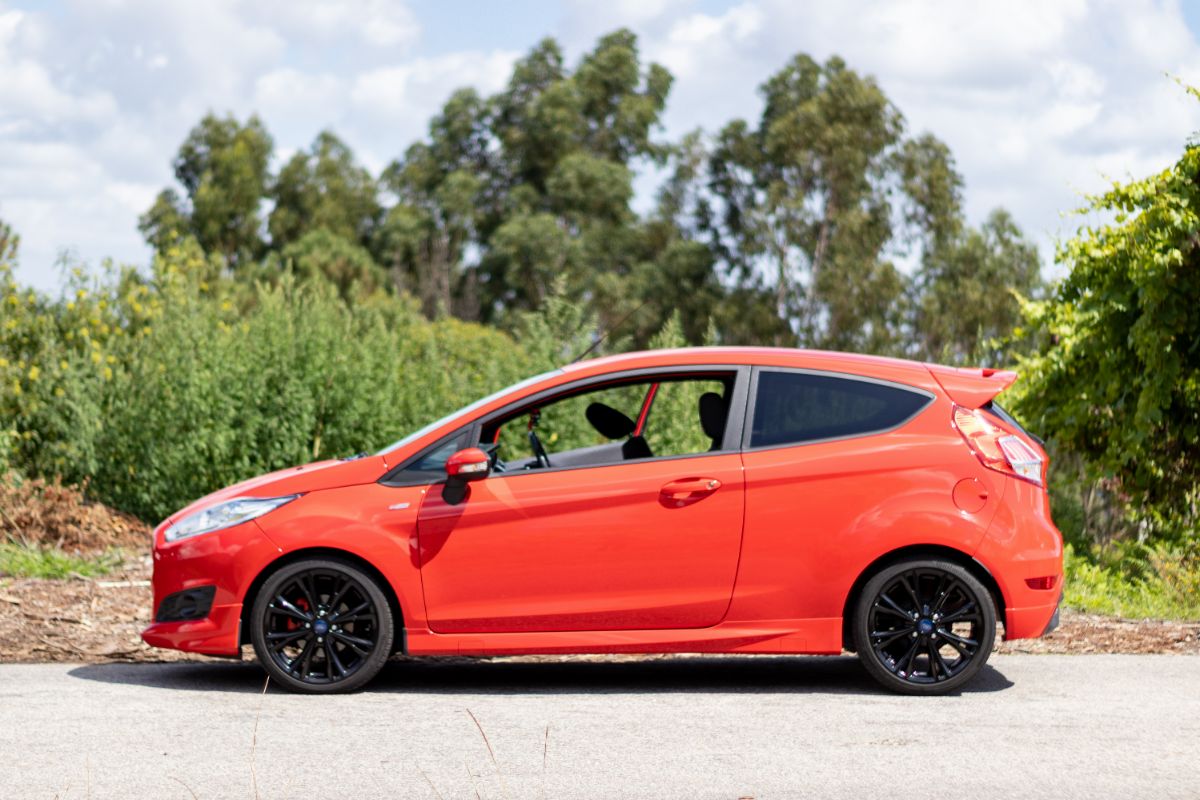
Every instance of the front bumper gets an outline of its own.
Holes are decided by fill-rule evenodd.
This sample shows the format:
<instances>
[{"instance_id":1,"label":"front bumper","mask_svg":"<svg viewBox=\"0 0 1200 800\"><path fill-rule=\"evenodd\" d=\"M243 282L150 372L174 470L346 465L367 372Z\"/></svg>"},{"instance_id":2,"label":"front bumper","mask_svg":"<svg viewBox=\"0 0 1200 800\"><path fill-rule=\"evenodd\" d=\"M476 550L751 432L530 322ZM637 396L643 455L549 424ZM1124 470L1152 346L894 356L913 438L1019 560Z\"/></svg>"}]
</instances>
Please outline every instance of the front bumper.
<instances>
[{"instance_id":1,"label":"front bumper","mask_svg":"<svg viewBox=\"0 0 1200 800\"><path fill-rule=\"evenodd\" d=\"M240 625L242 604L238 603L213 607L204 619L177 622L155 622L141 633L142 640L151 646L219 656L240 656Z\"/></svg>"},{"instance_id":2,"label":"front bumper","mask_svg":"<svg viewBox=\"0 0 1200 800\"><path fill-rule=\"evenodd\" d=\"M178 592L208 586L215 587L211 608L203 618L180 621L154 622L142 632L142 639L152 646L220 656L240 656L241 614L246 593L256 576L283 552L262 531L254 520L236 526L167 544L162 537L163 524L155 533L153 584L154 602L152 618L157 619L164 600Z\"/></svg>"}]
</instances>

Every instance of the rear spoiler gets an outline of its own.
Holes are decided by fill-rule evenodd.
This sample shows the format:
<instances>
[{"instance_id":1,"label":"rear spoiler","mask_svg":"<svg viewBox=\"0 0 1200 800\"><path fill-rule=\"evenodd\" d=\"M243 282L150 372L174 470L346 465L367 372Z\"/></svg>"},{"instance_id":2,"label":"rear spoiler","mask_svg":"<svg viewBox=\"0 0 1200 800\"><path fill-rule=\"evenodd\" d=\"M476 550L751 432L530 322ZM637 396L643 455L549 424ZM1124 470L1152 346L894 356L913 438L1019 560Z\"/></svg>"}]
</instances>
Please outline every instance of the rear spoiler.
<instances>
[{"instance_id":1,"label":"rear spoiler","mask_svg":"<svg viewBox=\"0 0 1200 800\"><path fill-rule=\"evenodd\" d=\"M1017 380L1018 376L1017 372L987 368L956 368L933 364L925 364L932 376L955 404L968 409L976 409L985 405Z\"/></svg>"}]
</instances>

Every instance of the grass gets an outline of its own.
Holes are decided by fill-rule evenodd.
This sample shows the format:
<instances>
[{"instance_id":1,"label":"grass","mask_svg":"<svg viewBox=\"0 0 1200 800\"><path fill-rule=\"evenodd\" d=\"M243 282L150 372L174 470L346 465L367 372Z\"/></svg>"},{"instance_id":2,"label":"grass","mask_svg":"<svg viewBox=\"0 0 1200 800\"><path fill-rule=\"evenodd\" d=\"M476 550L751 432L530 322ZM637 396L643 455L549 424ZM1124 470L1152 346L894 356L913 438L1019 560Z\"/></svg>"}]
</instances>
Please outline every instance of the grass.
<instances>
[{"instance_id":1,"label":"grass","mask_svg":"<svg viewBox=\"0 0 1200 800\"><path fill-rule=\"evenodd\" d=\"M1147 618L1177 620L1200 620L1200 565L1195 558L1166 548L1145 549L1142 553L1124 552L1119 559L1106 559L1095 554L1088 556L1078 554L1068 546L1065 565L1066 577L1064 605L1080 611L1131 618Z\"/></svg>"},{"instance_id":2,"label":"grass","mask_svg":"<svg viewBox=\"0 0 1200 800\"><path fill-rule=\"evenodd\" d=\"M83 556L71 554L57 548L48 548L25 542L9 540L0 542L0 576L27 578L61 579L75 576L94 577L105 575L120 566L122 560L119 553L111 550L97 556Z\"/></svg>"}]
</instances>

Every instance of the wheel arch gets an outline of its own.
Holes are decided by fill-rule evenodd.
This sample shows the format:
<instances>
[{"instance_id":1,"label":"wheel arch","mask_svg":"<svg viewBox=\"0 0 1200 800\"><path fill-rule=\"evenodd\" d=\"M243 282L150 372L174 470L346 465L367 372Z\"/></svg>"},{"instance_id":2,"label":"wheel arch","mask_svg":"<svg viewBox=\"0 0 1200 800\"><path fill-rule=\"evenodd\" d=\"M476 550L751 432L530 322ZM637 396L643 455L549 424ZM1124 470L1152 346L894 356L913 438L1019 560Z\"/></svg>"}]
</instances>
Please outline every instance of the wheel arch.
<instances>
[{"instance_id":1,"label":"wheel arch","mask_svg":"<svg viewBox=\"0 0 1200 800\"><path fill-rule=\"evenodd\" d=\"M405 652L407 648L403 610L394 587L384 574L368 560L350 551L331 547L308 547L287 552L265 565L253 579L243 598L240 623L239 644L251 644L248 623L259 591L268 578L278 570L290 564L311 558L330 558L346 562L362 570L376 580L387 599L393 615L394 635L393 652Z\"/></svg>"},{"instance_id":2,"label":"wheel arch","mask_svg":"<svg viewBox=\"0 0 1200 800\"><path fill-rule=\"evenodd\" d=\"M942 558L962 566L981 582L991 596L996 609L997 622L1003 623L1005 619L1006 603L1004 595L994 576L982 563L965 552L945 545L915 544L895 549L878 557L860 572L847 595L842 612L842 630L843 648L853 651L853 641L850 628L853 610L866 583L881 570L899 561L916 558Z\"/></svg>"}]
</instances>

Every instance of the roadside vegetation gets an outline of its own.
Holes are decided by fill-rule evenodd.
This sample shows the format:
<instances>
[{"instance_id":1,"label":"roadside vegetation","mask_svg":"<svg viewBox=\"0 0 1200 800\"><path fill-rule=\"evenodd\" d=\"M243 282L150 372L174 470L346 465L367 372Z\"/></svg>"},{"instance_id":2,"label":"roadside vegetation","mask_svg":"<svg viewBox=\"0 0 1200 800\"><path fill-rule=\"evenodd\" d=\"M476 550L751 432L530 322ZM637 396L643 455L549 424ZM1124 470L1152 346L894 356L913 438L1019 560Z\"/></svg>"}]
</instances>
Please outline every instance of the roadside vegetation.
<instances>
[{"instance_id":1,"label":"roadside vegetation","mask_svg":"<svg viewBox=\"0 0 1200 800\"><path fill-rule=\"evenodd\" d=\"M0 576L25 578L62 579L74 577L96 577L108 574L118 568L123 563L120 553L111 551L98 554L81 555L68 553L60 549L16 540L0 542Z\"/></svg>"},{"instance_id":2,"label":"roadside vegetation","mask_svg":"<svg viewBox=\"0 0 1200 800\"><path fill-rule=\"evenodd\" d=\"M1068 277L1053 286L1042 282L1038 252L1002 208L972 227L962 211L964 186L949 148L931 133L913 131L876 82L835 57L821 63L799 53L761 86L762 114L670 141L658 137L673 78L659 65L643 63L633 34L618 30L571 66L554 40L543 41L515 66L507 88L489 97L465 88L450 96L428 130L375 176L331 130L275 168L273 139L261 121L208 114L190 132L172 162L176 179L143 215L140 228L155 252L151 265L64 265L64 290L49 296L17 283L18 235L0 221L0 477L0 573L51 576L103 571L106 556L79 556L69 543L27 538L28 521L13 521L14 486L78 487L81 508L95 501L149 523L221 485L294 464L375 451L419 426L515 380L571 361L594 343L596 355L647 346L757 344L844 349L967 365L1015 366L1024 377L1003 401L1034 431L1049 439L1055 516L1069 543L1067 602L1077 608L1136 616L1200 618L1200 180L1200 147L1188 143L1177 165L1087 201L1102 225L1081 228L1056 254ZM635 211L633 186L640 173L662 177L650 208Z\"/></svg>"}]
</instances>

